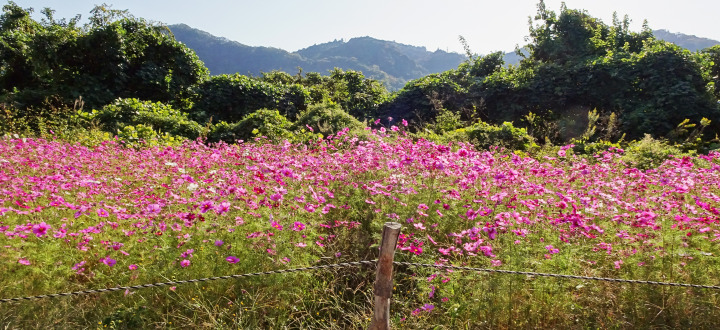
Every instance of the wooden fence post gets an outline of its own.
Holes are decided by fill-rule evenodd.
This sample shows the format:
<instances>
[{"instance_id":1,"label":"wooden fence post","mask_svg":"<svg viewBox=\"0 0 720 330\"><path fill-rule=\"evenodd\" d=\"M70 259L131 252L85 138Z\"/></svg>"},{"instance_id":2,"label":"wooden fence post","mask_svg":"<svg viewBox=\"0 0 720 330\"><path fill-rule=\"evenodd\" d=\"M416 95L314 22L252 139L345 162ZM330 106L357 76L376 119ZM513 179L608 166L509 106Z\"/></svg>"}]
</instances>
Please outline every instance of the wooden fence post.
<instances>
[{"instance_id":1,"label":"wooden fence post","mask_svg":"<svg viewBox=\"0 0 720 330\"><path fill-rule=\"evenodd\" d=\"M394 222L385 222L383 230L377 267L376 280L374 286L374 290L375 300L373 317L369 329L374 330L384 330L389 329L389 320L390 300L393 288L393 282L392 278L394 254L401 228L401 224Z\"/></svg>"}]
</instances>

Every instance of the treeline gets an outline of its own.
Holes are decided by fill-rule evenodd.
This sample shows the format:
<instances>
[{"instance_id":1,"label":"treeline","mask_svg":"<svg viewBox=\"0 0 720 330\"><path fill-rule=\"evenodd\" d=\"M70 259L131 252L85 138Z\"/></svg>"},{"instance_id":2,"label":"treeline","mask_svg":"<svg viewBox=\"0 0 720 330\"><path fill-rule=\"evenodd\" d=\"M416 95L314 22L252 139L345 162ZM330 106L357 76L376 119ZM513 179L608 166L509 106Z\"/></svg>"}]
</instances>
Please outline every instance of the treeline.
<instances>
[{"instance_id":1,"label":"treeline","mask_svg":"<svg viewBox=\"0 0 720 330\"><path fill-rule=\"evenodd\" d=\"M24 9L11 2L4 6L0 22L0 128L4 133L24 131L44 132L50 127L92 127L134 141L156 139L166 142L186 138L228 142L262 136L272 139L310 139L318 133L333 134L346 126L359 128L375 123L389 127L404 119L409 122L408 130L416 136L443 141L468 140L481 146L496 145L525 149L537 144L609 145L643 138L646 134L702 151L717 147L714 139L720 123L720 45L692 53L673 44L655 39L646 24L640 32L629 31L629 18L614 19L610 26L584 12L562 7L559 13L548 10L540 0L537 14L531 22L528 45L519 66L505 66L500 52L478 57L466 46L468 59L456 69L411 81L397 93L389 93L383 85L357 71L336 69L325 75L300 70L295 74L274 71L257 76L227 75L211 76L193 51L175 40L168 28L102 5L92 10L89 23L79 26L79 16L69 20L56 20L51 9L42 10L45 18L38 22L31 18L31 9Z\"/></svg>"}]
</instances>

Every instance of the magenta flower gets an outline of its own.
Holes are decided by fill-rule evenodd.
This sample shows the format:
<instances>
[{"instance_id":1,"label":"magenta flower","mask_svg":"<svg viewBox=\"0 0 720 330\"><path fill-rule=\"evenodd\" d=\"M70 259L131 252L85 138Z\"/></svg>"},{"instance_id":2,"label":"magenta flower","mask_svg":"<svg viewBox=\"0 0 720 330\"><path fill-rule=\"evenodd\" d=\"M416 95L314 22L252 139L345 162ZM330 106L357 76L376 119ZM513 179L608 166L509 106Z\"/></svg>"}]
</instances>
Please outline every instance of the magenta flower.
<instances>
[{"instance_id":1,"label":"magenta flower","mask_svg":"<svg viewBox=\"0 0 720 330\"><path fill-rule=\"evenodd\" d=\"M215 246L221 246L225 243L221 240L216 240L214 243Z\"/></svg>"},{"instance_id":2,"label":"magenta flower","mask_svg":"<svg viewBox=\"0 0 720 330\"><path fill-rule=\"evenodd\" d=\"M215 207L215 212L219 215L221 215L228 212L230 207L230 203L226 201L224 201Z\"/></svg>"},{"instance_id":3,"label":"magenta flower","mask_svg":"<svg viewBox=\"0 0 720 330\"><path fill-rule=\"evenodd\" d=\"M187 250L181 254L181 258L188 258L193 256L194 250L195 249L189 249Z\"/></svg>"},{"instance_id":4,"label":"magenta flower","mask_svg":"<svg viewBox=\"0 0 720 330\"><path fill-rule=\"evenodd\" d=\"M22 265L26 265L26 266L31 264L31 263L28 259L22 258L18 260L18 263Z\"/></svg>"},{"instance_id":5,"label":"magenta flower","mask_svg":"<svg viewBox=\"0 0 720 330\"><path fill-rule=\"evenodd\" d=\"M274 228L279 229L277 230L281 231L283 230L283 226L277 222L273 220L272 222L271 220L271 226Z\"/></svg>"},{"instance_id":6,"label":"magenta flower","mask_svg":"<svg viewBox=\"0 0 720 330\"><path fill-rule=\"evenodd\" d=\"M105 257L105 258L100 259L100 263L101 262L109 266L109 267L113 267L117 262L116 260L109 257Z\"/></svg>"},{"instance_id":7,"label":"magenta flower","mask_svg":"<svg viewBox=\"0 0 720 330\"><path fill-rule=\"evenodd\" d=\"M544 247L549 251L550 254L555 254L559 253L559 249L553 247L553 245L548 245Z\"/></svg>"},{"instance_id":8,"label":"magenta flower","mask_svg":"<svg viewBox=\"0 0 720 330\"><path fill-rule=\"evenodd\" d=\"M301 222L297 222L296 220L293 225L293 231L300 231L305 229L307 227Z\"/></svg>"},{"instance_id":9,"label":"magenta flower","mask_svg":"<svg viewBox=\"0 0 720 330\"><path fill-rule=\"evenodd\" d=\"M237 263L238 261L239 263L239 258L238 258L234 256L227 256L225 260L230 263L233 264Z\"/></svg>"},{"instance_id":10,"label":"magenta flower","mask_svg":"<svg viewBox=\"0 0 720 330\"><path fill-rule=\"evenodd\" d=\"M200 207L200 211L201 213L205 213L212 209L213 208L213 204L212 201L205 201L201 203Z\"/></svg>"},{"instance_id":11,"label":"magenta flower","mask_svg":"<svg viewBox=\"0 0 720 330\"><path fill-rule=\"evenodd\" d=\"M180 262L180 266L184 268L190 266L191 262L189 261L191 260L185 259Z\"/></svg>"},{"instance_id":12,"label":"magenta flower","mask_svg":"<svg viewBox=\"0 0 720 330\"><path fill-rule=\"evenodd\" d=\"M624 263L623 260L619 260L614 262L614 268L619 269L620 269L622 264Z\"/></svg>"},{"instance_id":13,"label":"magenta flower","mask_svg":"<svg viewBox=\"0 0 720 330\"><path fill-rule=\"evenodd\" d=\"M139 267L135 264L132 264L127 267L131 270L135 270Z\"/></svg>"},{"instance_id":14,"label":"magenta flower","mask_svg":"<svg viewBox=\"0 0 720 330\"><path fill-rule=\"evenodd\" d=\"M97 215L100 217L108 217L109 215L109 214L106 210L102 208L98 208L97 211Z\"/></svg>"},{"instance_id":15,"label":"magenta flower","mask_svg":"<svg viewBox=\"0 0 720 330\"><path fill-rule=\"evenodd\" d=\"M41 224L36 224L32 226L32 231L37 237L41 237L45 235L50 228L52 227L44 222L39 223Z\"/></svg>"},{"instance_id":16,"label":"magenta flower","mask_svg":"<svg viewBox=\"0 0 720 330\"><path fill-rule=\"evenodd\" d=\"M147 211L150 213L157 214L155 213L160 213L161 209L161 206L158 204L151 204L147 206Z\"/></svg>"},{"instance_id":17,"label":"magenta flower","mask_svg":"<svg viewBox=\"0 0 720 330\"><path fill-rule=\"evenodd\" d=\"M278 193L275 193L270 196L270 199L275 202L279 202L283 200L283 196L282 195Z\"/></svg>"}]
</instances>

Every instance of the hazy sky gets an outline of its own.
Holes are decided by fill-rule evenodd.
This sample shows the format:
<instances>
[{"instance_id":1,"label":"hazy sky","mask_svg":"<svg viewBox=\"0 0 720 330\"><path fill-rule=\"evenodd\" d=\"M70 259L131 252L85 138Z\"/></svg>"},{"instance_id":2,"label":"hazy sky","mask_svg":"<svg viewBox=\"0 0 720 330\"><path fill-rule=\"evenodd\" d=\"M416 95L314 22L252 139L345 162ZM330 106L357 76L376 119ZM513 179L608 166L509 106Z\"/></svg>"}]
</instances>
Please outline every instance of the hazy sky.
<instances>
[{"instance_id":1,"label":"hazy sky","mask_svg":"<svg viewBox=\"0 0 720 330\"><path fill-rule=\"evenodd\" d=\"M94 5L104 1L117 9L127 9L135 16L169 24L182 23L247 45L275 47L291 51L338 39L366 36L418 46L425 46L431 51L438 49L463 52L458 36L464 36L474 53L485 54L496 50L507 51L513 50L516 44L524 44L524 38L528 33L528 18L536 13L537 0L476 1L466 0L270 0L244 1L189 0L14 0L22 8L33 7L37 13L46 6L56 10L56 18L70 18L80 13L86 19ZM652 29L661 29L720 40L719 16L720 0L686 0L682 1L656 0L567 0L565 5L572 9L584 9L607 24L611 24L614 10L622 18L626 13L632 21L631 30L638 31L646 18ZM547 0L546 7L557 12L560 8L561 1Z\"/></svg>"}]
</instances>

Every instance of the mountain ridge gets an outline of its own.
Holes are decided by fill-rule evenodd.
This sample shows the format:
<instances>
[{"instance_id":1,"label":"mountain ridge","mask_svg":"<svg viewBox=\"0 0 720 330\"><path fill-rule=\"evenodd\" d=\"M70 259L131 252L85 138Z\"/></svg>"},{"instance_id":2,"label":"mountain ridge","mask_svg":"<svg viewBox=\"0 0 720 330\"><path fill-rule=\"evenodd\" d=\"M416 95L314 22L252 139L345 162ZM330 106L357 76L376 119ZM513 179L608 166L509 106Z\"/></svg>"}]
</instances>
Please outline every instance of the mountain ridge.
<instances>
[{"instance_id":1,"label":"mountain ridge","mask_svg":"<svg viewBox=\"0 0 720 330\"><path fill-rule=\"evenodd\" d=\"M434 73L443 72L455 68L466 59L467 55L439 50L432 52L421 46L416 46L372 38L368 36L352 38L346 41L342 39L314 45L292 52L278 48L259 46L250 46L191 27L185 24L174 24L168 26L176 39L195 51L213 75L237 73L247 75L258 75L275 70L291 73L300 71L326 73L336 67L346 70L362 71L365 76L384 82L390 90L400 89L409 81ZM668 41L693 51L716 45L720 45L720 41L660 29L652 31L657 38ZM506 64L517 64L521 58L512 51L504 53Z\"/></svg>"}]
</instances>

